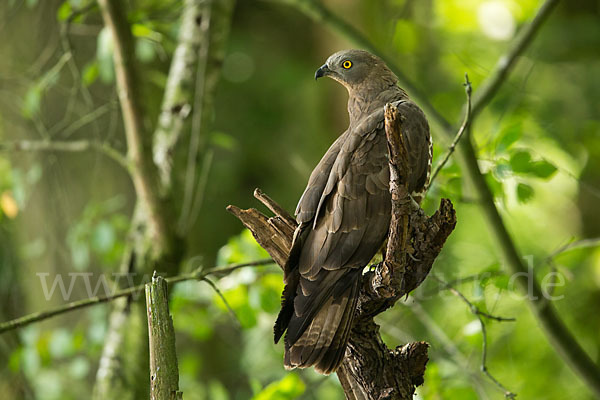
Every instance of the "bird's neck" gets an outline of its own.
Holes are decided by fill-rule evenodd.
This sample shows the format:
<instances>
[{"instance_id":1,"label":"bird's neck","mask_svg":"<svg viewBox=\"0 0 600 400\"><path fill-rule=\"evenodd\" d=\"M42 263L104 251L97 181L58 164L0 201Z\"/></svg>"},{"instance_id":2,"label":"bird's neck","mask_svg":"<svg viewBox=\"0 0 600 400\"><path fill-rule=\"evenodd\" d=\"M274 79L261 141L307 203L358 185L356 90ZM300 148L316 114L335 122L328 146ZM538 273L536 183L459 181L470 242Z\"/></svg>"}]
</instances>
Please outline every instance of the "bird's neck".
<instances>
[{"instance_id":1,"label":"bird's neck","mask_svg":"<svg viewBox=\"0 0 600 400\"><path fill-rule=\"evenodd\" d=\"M348 111L350 118L350 126L353 126L360 122L362 119L383 108L387 103L403 99L408 97L405 91L399 87L394 83L383 82L379 87L373 87L365 88L349 89Z\"/></svg>"}]
</instances>

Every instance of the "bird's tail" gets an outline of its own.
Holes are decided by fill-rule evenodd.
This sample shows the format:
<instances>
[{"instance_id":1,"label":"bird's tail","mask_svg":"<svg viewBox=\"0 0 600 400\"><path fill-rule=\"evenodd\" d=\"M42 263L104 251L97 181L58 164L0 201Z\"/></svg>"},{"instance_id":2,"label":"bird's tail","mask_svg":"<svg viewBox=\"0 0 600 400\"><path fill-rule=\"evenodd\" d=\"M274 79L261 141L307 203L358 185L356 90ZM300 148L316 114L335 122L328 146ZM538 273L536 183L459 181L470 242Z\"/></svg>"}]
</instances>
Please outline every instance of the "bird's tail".
<instances>
[{"instance_id":1,"label":"bird's tail","mask_svg":"<svg viewBox=\"0 0 600 400\"><path fill-rule=\"evenodd\" d=\"M335 371L343 359L353 322L359 292L360 272L352 275L352 282L340 293L333 292L324 302L310 323L293 343L290 343L289 336L294 333L289 330L286 337L284 362L286 369L303 368L314 366L317 372L327 375Z\"/></svg>"}]
</instances>

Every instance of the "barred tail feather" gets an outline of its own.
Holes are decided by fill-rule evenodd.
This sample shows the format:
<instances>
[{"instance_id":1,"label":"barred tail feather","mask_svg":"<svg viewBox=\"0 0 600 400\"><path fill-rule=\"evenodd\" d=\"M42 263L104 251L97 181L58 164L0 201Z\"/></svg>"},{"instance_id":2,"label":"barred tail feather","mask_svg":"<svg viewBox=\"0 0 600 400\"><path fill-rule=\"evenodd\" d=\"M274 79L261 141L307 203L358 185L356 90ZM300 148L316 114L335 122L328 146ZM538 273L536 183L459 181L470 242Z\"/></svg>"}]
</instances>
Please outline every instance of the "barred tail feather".
<instances>
[{"instance_id":1,"label":"barred tail feather","mask_svg":"<svg viewBox=\"0 0 600 400\"><path fill-rule=\"evenodd\" d=\"M297 340L292 344L286 342L284 362L286 369L303 368L314 366L317 372L327 375L335 371L343 359L352 326L358 295L359 279L355 280L340 296L331 296L316 314L310 324ZM356 278L361 278L359 273Z\"/></svg>"}]
</instances>

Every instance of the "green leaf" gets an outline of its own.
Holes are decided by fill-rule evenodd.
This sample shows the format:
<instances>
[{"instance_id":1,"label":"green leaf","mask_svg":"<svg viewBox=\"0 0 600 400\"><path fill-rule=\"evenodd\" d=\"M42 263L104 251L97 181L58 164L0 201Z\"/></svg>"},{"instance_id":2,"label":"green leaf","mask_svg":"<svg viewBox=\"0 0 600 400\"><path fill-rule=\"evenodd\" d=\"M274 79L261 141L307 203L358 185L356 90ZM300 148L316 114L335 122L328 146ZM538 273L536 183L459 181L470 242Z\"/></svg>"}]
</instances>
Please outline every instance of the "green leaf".
<instances>
[{"instance_id":1,"label":"green leaf","mask_svg":"<svg viewBox=\"0 0 600 400\"><path fill-rule=\"evenodd\" d=\"M539 178L546 179L550 178L557 170L555 166L546 160L536 161L536 162L532 163L530 173L535 176Z\"/></svg>"},{"instance_id":2,"label":"green leaf","mask_svg":"<svg viewBox=\"0 0 600 400\"><path fill-rule=\"evenodd\" d=\"M303 394L306 388L304 382L294 373L290 373L280 380L281 381L274 382L265 387L260 393L253 397L253 400L292 400Z\"/></svg>"},{"instance_id":3,"label":"green leaf","mask_svg":"<svg viewBox=\"0 0 600 400\"><path fill-rule=\"evenodd\" d=\"M522 203L526 203L532 199L534 195L534 189L530 186L524 183L519 183L516 189L518 201Z\"/></svg>"},{"instance_id":4,"label":"green leaf","mask_svg":"<svg viewBox=\"0 0 600 400\"><path fill-rule=\"evenodd\" d=\"M510 161L510 166L515 173L531 175L543 179L547 179L553 175L558 169L551 163L545 160L536 161L532 161L530 153L524 149L512 154Z\"/></svg>"},{"instance_id":5,"label":"green leaf","mask_svg":"<svg viewBox=\"0 0 600 400\"><path fill-rule=\"evenodd\" d=\"M521 150L511 155L510 161L510 165L512 169L515 173L527 173L531 171L531 154L527 151Z\"/></svg>"}]
</instances>

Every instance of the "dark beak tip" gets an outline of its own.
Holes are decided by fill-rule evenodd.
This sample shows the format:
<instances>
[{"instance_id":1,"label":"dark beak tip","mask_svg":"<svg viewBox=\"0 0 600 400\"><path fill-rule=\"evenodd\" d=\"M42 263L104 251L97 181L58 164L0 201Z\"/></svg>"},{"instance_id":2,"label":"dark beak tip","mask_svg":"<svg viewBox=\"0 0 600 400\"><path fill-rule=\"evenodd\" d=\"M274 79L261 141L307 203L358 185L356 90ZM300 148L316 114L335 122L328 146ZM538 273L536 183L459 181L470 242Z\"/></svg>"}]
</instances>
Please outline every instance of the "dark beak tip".
<instances>
[{"instance_id":1,"label":"dark beak tip","mask_svg":"<svg viewBox=\"0 0 600 400\"><path fill-rule=\"evenodd\" d=\"M325 75L329 70L327 66L328 65L322 65L315 73L315 80L316 80L321 77L325 76Z\"/></svg>"}]
</instances>

